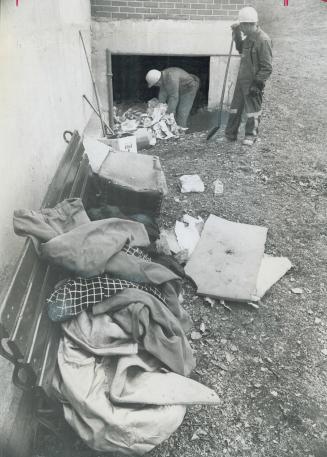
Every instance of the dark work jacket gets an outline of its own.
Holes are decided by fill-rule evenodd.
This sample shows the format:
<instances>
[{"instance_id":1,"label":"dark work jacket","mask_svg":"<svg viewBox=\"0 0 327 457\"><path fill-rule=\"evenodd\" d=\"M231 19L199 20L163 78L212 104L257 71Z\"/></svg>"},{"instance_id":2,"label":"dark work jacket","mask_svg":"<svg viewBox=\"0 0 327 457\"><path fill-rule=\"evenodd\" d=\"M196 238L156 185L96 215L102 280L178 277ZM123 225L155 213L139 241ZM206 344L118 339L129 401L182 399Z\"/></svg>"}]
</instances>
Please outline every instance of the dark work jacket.
<instances>
[{"instance_id":1,"label":"dark work jacket","mask_svg":"<svg viewBox=\"0 0 327 457\"><path fill-rule=\"evenodd\" d=\"M250 37L246 37L243 41L240 29L236 30L235 37L235 42L237 50L241 53L241 60L238 78L243 88L244 87L250 87L254 80L264 84L270 76L272 71L272 42L268 35L258 27L257 31Z\"/></svg>"},{"instance_id":2,"label":"dark work jacket","mask_svg":"<svg viewBox=\"0 0 327 457\"><path fill-rule=\"evenodd\" d=\"M176 113L176 109L178 104L180 95L182 95L197 89L199 85L199 78L196 76L188 73L180 68L175 67L171 67L166 69L161 72L161 84L158 98L160 102L168 104L168 113Z\"/></svg>"}]
</instances>

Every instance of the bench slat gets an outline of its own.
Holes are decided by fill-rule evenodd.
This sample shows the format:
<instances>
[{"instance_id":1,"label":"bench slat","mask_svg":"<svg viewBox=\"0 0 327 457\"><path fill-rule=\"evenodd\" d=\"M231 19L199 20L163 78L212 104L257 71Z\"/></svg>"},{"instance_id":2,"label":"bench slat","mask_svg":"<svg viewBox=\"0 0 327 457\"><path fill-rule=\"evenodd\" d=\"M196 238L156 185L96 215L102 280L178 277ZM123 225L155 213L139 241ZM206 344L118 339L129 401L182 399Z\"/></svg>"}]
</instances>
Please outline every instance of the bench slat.
<instances>
[{"instance_id":1,"label":"bench slat","mask_svg":"<svg viewBox=\"0 0 327 457\"><path fill-rule=\"evenodd\" d=\"M49 186L41 207L53 207L59 201L62 194L63 189L67 181L67 178L71 169L71 167L75 160L79 161L79 159L76 154L76 153L81 142L81 138L77 131L74 131L73 135L68 145L62 158L59 163L57 170Z\"/></svg>"},{"instance_id":2,"label":"bench slat","mask_svg":"<svg viewBox=\"0 0 327 457\"><path fill-rule=\"evenodd\" d=\"M22 255L18 262L14 273L6 293L0 304L0 338L9 337L17 316L20 304L23 301L30 278L31 272L35 263L38 259L32 242L29 239L25 244Z\"/></svg>"},{"instance_id":3,"label":"bench slat","mask_svg":"<svg viewBox=\"0 0 327 457\"><path fill-rule=\"evenodd\" d=\"M34 372L37 378L37 386L40 387L50 395L53 375L56 364L60 333L58 329L58 325L54 325L49 319L44 310L42 318L41 316L37 337L36 335L37 344L32 347L29 355L26 359L26 363L31 365ZM88 157L85 155L82 160L79 170L72 188L70 197L81 197L84 203L87 196L85 192L87 188L87 184L92 173L89 163ZM45 324L44 319L46 319L50 324L49 329L49 333L45 334L42 330ZM40 343L44 337L45 339L44 344ZM47 296L49 296L53 289L53 288Z\"/></svg>"},{"instance_id":4,"label":"bench slat","mask_svg":"<svg viewBox=\"0 0 327 457\"><path fill-rule=\"evenodd\" d=\"M17 373L26 371L30 374L25 378L34 385L43 389L49 395L51 395L53 373L55 369L60 335L60 325L54 323L49 320L47 313L46 300L50 295L58 281L64 277L68 277L69 273L49 265L46 269L41 290L36 288L31 287L29 296L28 305L30 308L30 314L27 313L27 305L23 311L23 315L31 316L25 320L21 315L18 327L10 343L10 347L17 352L23 352L24 347L25 353L20 364L17 369L15 383L20 376ZM81 197L84 202L87 196L86 192L87 184L92 173L88 158L85 154L79 166L69 197ZM35 276L39 273L41 278L42 272L36 271ZM31 318L34 311L34 320L30 322ZM34 290L37 296L33 295Z\"/></svg>"},{"instance_id":5,"label":"bench slat","mask_svg":"<svg viewBox=\"0 0 327 457\"><path fill-rule=\"evenodd\" d=\"M28 303L25 296L31 282L33 280L32 275L34 265L40 261L38 258L31 240L27 240L23 253L17 265L5 297L1 300L0 307L0 338L11 338L16 332L15 328L19 318L22 314L22 308ZM77 131L74 134L59 165L58 169L49 187L47 194L42 203L42 207L53 206L71 194L71 189L77 174L84 151L83 143Z\"/></svg>"}]
</instances>

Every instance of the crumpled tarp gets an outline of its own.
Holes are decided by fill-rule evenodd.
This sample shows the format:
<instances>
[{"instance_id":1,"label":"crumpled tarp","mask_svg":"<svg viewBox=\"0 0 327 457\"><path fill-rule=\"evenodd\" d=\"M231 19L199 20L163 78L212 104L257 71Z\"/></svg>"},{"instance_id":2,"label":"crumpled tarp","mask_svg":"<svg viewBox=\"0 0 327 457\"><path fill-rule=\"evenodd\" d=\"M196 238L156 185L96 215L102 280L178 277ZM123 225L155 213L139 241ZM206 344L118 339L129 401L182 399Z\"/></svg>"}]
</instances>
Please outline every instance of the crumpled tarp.
<instances>
[{"instance_id":1,"label":"crumpled tarp","mask_svg":"<svg viewBox=\"0 0 327 457\"><path fill-rule=\"evenodd\" d=\"M26 236L31 238L38 253L39 252L40 244L46 242L59 235L70 231L86 223L91 222L85 210L81 198L70 198L62 201L52 208L42 208L38 211L26 209L19 209L14 211L13 222L14 232L20 236Z\"/></svg>"},{"instance_id":2,"label":"crumpled tarp","mask_svg":"<svg viewBox=\"0 0 327 457\"><path fill-rule=\"evenodd\" d=\"M41 245L42 257L48 261L75 273L82 277L92 277L107 272L116 277L130 281L144 283L161 284L179 277L164 266L130 254L122 249L128 241L130 247L136 246L147 247L150 243L147 233L143 224L136 222L114 218L101 220L89 222L67 233L56 237Z\"/></svg>"},{"instance_id":3,"label":"crumpled tarp","mask_svg":"<svg viewBox=\"0 0 327 457\"><path fill-rule=\"evenodd\" d=\"M141 341L145 349L173 371L187 377L195 367L195 361L191 347L184 332L190 329L191 323L186 312L181 316L181 321L174 313L174 309L171 310L160 302L157 298L147 292L135 289L125 289L107 300L94 306L93 311L96 315L104 313L109 313L115 322L128 334L132 334L136 340Z\"/></svg>"},{"instance_id":4,"label":"crumpled tarp","mask_svg":"<svg viewBox=\"0 0 327 457\"><path fill-rule=\"evenodd\" d=\"M128 241L130 246L144 247L149 245L149 239L146 231L144 225L133 221L122 220L115 218L89 222L61 235L57 236L46 243L41 245L41 251L42 257L50 262L67 269L81 276L87 277L97 275L106 272L108 259L121 250Z\"/></svg>"},{"instance_id":5,"label":"crumpled tarp","mask_svg":"<svg viewBox=\"0 0 327 457\"><path fill-rule=\"evenodd\" d=\"M58 370L55 376L53 385L59 399L64 402L63 407L66 420L85 442L93 449L104 452L119 452L126 455L143 455L168 438L181 424L186 410L184 405L198 403L219 404L219 398L213 391L191 380L172 373L157 372L161 368L156 360L145 354L121 357L108 357L98 361L96 357L80 350L65 336L60 343L58 355Z\"/></svg>"},{"instance_id":6,"label":"crumpled tarp","mask_svg":"<svg viewBox=\"0 0 327 457\"><path fill-rule=\"evenodd\" d=\"M138 350L138 344L132 341L132 337L122 330L120 326L113 322L110 316L106 314L102 314L96 316L83 311L76 318L62 324L62 328L65 334L80 348L99 356L118 355L137 354Z\"/></svg>"}]
</instances>

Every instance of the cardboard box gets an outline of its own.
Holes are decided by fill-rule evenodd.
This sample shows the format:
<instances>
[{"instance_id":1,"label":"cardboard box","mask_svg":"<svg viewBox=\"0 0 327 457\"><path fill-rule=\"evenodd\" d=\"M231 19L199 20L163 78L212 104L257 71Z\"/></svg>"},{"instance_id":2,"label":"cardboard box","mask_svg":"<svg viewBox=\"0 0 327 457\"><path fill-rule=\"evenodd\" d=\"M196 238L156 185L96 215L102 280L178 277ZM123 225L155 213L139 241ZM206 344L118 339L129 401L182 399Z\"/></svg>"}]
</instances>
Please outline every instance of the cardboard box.
<instances>
[{"instance_id":1,"label":"cardboard box","mask_svg":"<svg viewBox=\"0 0 327 457\"><path fill-rule=\"evenodd\" d=\"M108 138L102 138L98 140L101 141L101 142L112 147L115 151L133 153L137 153L137 149L136 138L134 135L128 134L123 134L123 135L119 137L115 136L114 135Z\"/></svg>"}]
</instances>

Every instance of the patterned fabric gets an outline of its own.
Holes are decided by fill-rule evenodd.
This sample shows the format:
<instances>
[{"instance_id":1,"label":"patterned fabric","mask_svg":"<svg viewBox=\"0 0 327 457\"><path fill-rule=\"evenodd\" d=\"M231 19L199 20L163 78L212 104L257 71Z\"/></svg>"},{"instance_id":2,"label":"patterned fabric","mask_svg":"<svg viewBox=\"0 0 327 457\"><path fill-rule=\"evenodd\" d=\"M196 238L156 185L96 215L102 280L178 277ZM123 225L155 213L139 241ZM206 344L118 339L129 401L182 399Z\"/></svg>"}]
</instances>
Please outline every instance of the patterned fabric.
<instances>
[{"instance_id":1,"label":"patterned fabric","mask_svg":"<svg viewBox=\"0 0 327 457\"><path fill-rule=\"evenodd\" d=\"M75 279L69 279L62 283L60 287L54 291L48 300L48 313L51 320L56 321L62 321L77 315L83 311L88 309L97 303L99 303L127 288L136 288L148 292L157 298L166 305L166 301L159 289L150 285L137 283L125 280L111 278L108 274L88 278L83 278L79 277Z\"/></svg>"},{"instance_id":2,"label":"patterned fabric","mask_svg":"<svg viewBox=\"0 0 327 457\"><path fill-rule=\"evenodd\" d=\"M143 252L140 248L134 248L130 246L129 247L129 243L126 243L124 247L123 246L122 251L129 255L133 255L134 256L142 259L148 262L150 262L152 261L150 257Z\"/></svg>"}]
</instances>

